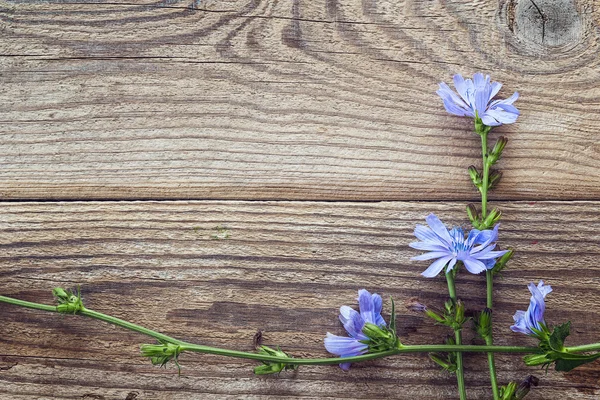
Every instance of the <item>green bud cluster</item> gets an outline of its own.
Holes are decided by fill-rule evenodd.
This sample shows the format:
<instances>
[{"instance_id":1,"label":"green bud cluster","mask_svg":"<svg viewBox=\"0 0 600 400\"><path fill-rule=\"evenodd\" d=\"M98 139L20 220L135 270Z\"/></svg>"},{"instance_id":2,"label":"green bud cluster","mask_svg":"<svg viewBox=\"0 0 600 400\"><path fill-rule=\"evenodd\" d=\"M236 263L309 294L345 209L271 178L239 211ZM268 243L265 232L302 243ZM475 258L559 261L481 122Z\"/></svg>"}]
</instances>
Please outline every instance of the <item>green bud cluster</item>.
<instances>
[{"instance_id":1,"label":"green bud cluster","mask_svg":"<svg viewBox=\"0 0 600 400\"><path fill-rule=\"evenodd\" d=\"M165 341L159 340L159 344L145 344L141 345L141 350L142 356L150 358L153 365L157 365L166 368L167 363L172 360L178 368L180 374L181 368L178 362L178 357L182 350L180 345Z\"/></svg>"},{"instance_id":2,"label":"green bud cluster","mask_svg":"<svg viewBox=\"0 0 600 400\"><path fill-rule=\"evenodd\" d=\"M511 382L505 386L500 388L500 400L522 400L529 393L532 386L537 386L539 382L538 378L532 375L531 375L518 384L515 382Z\"/></svg>"},{"instance_id":3,"label":"green bud cluster","mask_svg":"<svg viewBox=\"0 0 600 400\"><path fill-rule=\"evenodd\" d=\"M450 327L454 330L460 330L466 321L464 303L460 300L456 301L456 302L450 299L444 303L444 312L436 311L424 306L423 313L438 323Z\"/></svg>"},{"instance_id":4,"label":"green bud cluster","mask_svg":"<svg viewBox=\"0 0 600 400\"><path fill-rule=\"evenodd\" d=\"M484 219L482 217L477 209L473 204L469 204L466 209L469 219L471 223L476 229L483 230L492 228L501 219L502 213L496 208L492 209Z\"/></svg>"},{"instance_id":5,"label":"green bud cluster","mask_svg":"<svg viewBox=\"0 0 600 400\"><path fill-rule=\"evenodd\" d=\"M259 375L263 375L274 374L279 373L284 370L296 370L299 366L292 364L277 362L262 361L263 365L258 366L254 368L254 374ZM257 346L257 349L259 354L286 358L293 359L293 357L291 357L280 349L279 346L275 349L269 347L264 345Z\"/></svg>"},{"instance_id":6,"label":"green bud cluster","mask_svg":"<svg viewBox=\"0 0 600 400\"><path fill-rule=\"evenodd\" d=\"M474 318L474 322L475 330L478 335L479 336L484 339L490 336L492 332L492 311L490 308L486 308Z\"/></svg>"},{"instance_id":7,"label":"green bud cluster","mask_svg":"<svg viewBox=\"0 0 600 400\"><path fill-rule=\"evenodd\" d=\"M382 352L395 349L400 349L402 345L396 333L396 317L394 300L390 298L392 307L389 326L384 325L380 326L370 323L366 323L361 332L368 337L368 340L361 342L369 345L369 353L373 353Z\"/></svg>"},{"instance_id":8,"label":"green bud cluster","mask_svg":"<svg viewBox=\"0 0 600 400\"><path fill-rule=\"evenodd\" d=\"M70 289L65 291L63 288L58 287L53 289L53 294L58 303L56 308L59 313L77 314L85 309L83 305L81 295L79 287L76 292Z\"/></svg>"},{"instance_id":9,"label":"green bud cluster","mask_svg":"<svg viewBox=\"0 0 600 400\"><path fill-rule=\"evenodd\" d=\"M452 352L448 353L429 353L430 359L440 366L446 371L450 373L455 373L457 370L457 365L456 361L457 357L457 353ZM455 345L456 343L454 337L448 336L445 341L445 345Z\"/></svg>"}]
</instances>

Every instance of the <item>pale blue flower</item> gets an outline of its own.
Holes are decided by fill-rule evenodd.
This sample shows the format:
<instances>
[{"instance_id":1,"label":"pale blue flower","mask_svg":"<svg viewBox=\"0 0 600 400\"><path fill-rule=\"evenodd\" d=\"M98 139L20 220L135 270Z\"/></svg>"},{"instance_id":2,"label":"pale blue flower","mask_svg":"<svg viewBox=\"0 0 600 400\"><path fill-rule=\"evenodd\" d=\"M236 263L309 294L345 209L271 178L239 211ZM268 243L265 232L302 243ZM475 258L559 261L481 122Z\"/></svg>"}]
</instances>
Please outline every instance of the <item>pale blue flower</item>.
<instances>
[{"instance_id":1,"label":"pale blue flower","mask_svg":"<svg viewBox=\"0 0 600 400\"><path fill-rule=\"evenodd\" d=\"M366 323L370 323L379 326L385 326L386 324L381 314L382 306L382 299L380 295L376 294L370 294L366 289L360 289L358 293L359 312L347 306L340 307L340 314L339 318L348 334L349 337L336 336L328 332L324 341L325 347L328 351L341 357L349 357L361 355L367 353L369 349L368 343L369 339L362 331ZM339 366L346 371L350 369L350 363L343 363Z\"/></svg>"},{"instance_id":2,"label":"pale blue flower","mask_svg":"<svg viewBox=\"0 0 600 400\"><path fill-rule=\"evenodd\" d=\"M537 286L533 283L529 283L528 287L532 295L530 301L527 311L518 310L513 317L515 324L509 328L514 332L523 333L529 335L537 336L537 333L533 330L543 331L546 325L544 320L545 304L544 298L553 290L550 285L544 285L544 281L540 281Z\"/></svg>"},{"instance_id":3,"label":"pale blue flower","mask_svg":"<svg viewBox=\"0 0 600 400\"><path fill-rule=\"evenodd\" d=\"M497 258L503 255L509 251L494 251L498 237L499 223L491 230L482 230L472 229L466 237L462 229L458 227L448 230L436 215L431 214L425 219L429 226L417 225L414 232L415 236L422 241L409 244L413 249L429 251L419 256L413 257L412 260L428 260L437 259L421 274L426 277L436 277L446 266L446 272L451 271L459 261L463 262L468 271L474 274L480 273L494 266Z\"/></svg>"},{"instance_id":4,"label":"pale blue flower","mask_svg":"<svg viewBox=\"0 0 600 400\"><path fill-rule=\"evenodd\" d=\"M479 73L475 73L473 79L465 79L459 74L454 75L454 85L458 93L454 92L447 84L443 82L439 84L439 89L436 93L442 98L446 111L452 114L460 116L466 116L474 118L480 118L483 123L488 126L498 126L504 124L514 123L520 114L518 109L512 105L520 97L517 91L508 99L496 100L492 100L494 96L498 93L502 85L497 82L491 82L489 76Z\"/></svg>"}]
</instances>

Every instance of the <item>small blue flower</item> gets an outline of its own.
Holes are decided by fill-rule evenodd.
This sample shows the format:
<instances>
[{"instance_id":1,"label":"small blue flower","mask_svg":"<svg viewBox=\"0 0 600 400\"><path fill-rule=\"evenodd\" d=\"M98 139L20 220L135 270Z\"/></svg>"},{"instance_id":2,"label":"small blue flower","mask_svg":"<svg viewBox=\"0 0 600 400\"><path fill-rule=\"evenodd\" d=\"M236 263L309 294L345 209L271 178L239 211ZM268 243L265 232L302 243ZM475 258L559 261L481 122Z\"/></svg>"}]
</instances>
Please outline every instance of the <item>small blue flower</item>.
<instances>
[{"instance_id":1,"label":"small blue flower","mask_svg":"<svg viewBox=\"0 0 600 400\"><path fill-rule=\"evenodd\" d=\"M545 304L544 298L553 290L550 285L544 285L544 281L540 281L537 286L533 283L529 283L528 287L532 295L530 301L527 311L518 310L513 317L515 324L510 327L513 332L522 333L529 335L538 336L534 329L538 331L543 331L546 325L544 320Z\"/></svg>"},{"instance_id":2,"label":"small blue flower","mask_svg":"<svg viewBox=\"0 0 600 400\"><path fill-rule=\"evenodd\" d=\"M367 353L369 349L369 339L362 331L366 323L370 323L379 326L385 326L386 324L381 314L382 306L382 299L380 295L376 294L370 294L366 289L362 289L358 291L359 312L347 306L340 307L340 314L339 318L347 332L349 337L336 336L328 332L324 341L325 347L328 351L341 357L349 357L361 355ZM350 367L350 363L343 363L339 365L343 370L348 371Z\"/></svg>"},{"instance_id":3,"label":"small blue flower","mask_svg":"<svg viewBox=\"0 0 600 400\"><path fill-rule=\"evenodd\" d=\"M428 260L437 259L421 274L425 277L436 277L446 266L446 272L452 271L458 261L462 261L469 272L477 274L494 267L497 258L503 255L509 251L493 251L497 244L499 223L493 230L486 230L480 231L476 229L471 230L466 238L462 228L458 227L448 230L436 215L431 214L425 219L429 226L417 225L414 232L415 236L422 241L410 243L410 247L419 250L424 250L429 252L412 258L412 260Z\"/></svg>"},{"instance_id":4,"label":"small blue flower","mask_svg":"<svg viewBox=\"0 0 600 400\"><path fill-rule=\"evenodd\" d=\"M520 114L518 110L513 104L519 97L518 91L507 99L499 100L491 100L499 91L502 85L497 82L490 82L490 76L479 73L475 73L473 79L465 79L459 74L454 75L454 85L458 93L454 92L447 84L443 82L439 84L439 89L436 93L442 98L446 111L457 116L466 116L474 118L479 118L486 126L498 126L504 124L514 123Z\"/></svg>"}]
</instances>

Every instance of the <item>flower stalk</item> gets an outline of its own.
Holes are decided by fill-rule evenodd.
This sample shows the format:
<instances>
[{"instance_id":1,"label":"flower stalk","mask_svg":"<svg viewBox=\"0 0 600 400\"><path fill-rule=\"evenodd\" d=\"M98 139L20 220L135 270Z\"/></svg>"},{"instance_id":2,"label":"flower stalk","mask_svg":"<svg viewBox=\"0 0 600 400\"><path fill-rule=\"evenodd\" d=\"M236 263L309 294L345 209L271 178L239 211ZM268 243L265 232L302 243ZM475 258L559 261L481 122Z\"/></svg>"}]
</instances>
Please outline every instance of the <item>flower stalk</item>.
<instances>
[{"instance_id":1,"label":"flower stalk","mask_svg":"<svg viewBox=\"0 0 600 400\"><path fill-rule=\"evenodd\" d=\"M487 145L488 134L491 128L481 123L477 124L478 118L477 117L475 124L476 133L481 137L482 161L482 183L480 187L481 199L481 224L484 225L487 221L487 195L489 188L489 176L491 163L488 157L488 143ZM487 355L493 399L500 400L500 393L497 380L497 376L494 353L488 351ZM492 269L486 269L486 307L491 310L493 307L493 279L494 275ZM493 340L492 317L490 313L489 326L488 334L484 336L485 343L489 346L493 345ZM499 140L493 151L495 160L499 159L502 151L506 144L506 140ZM485 225L480 228L486 229Z\"/></svg>"},{"instance_id":2,"label":"flower stalk","mask_svg":"<svg viewBox=\"0 0 600 400\"><path fill-rule=\"evenodd\" d=\"M103 321L113 325L146 335L155 339L164 344L169 344L173 346L165 346L169 349L173 348L172 355L178 355L183 352L187 351L268 362L298 365L330 365L348 362L359 362L377 359L405 353L454 352L460 353L467 352L490 352L536 354L540 352L538 347L513 346L452 345L432 345L428 344L422 345L403 345L397 348L377 353L371 353L352 357L318 358L294 358L226 349L195 344L183 341L142 326L108 315L85 308L75 314ZM37 310L56 313L60 313L55 305L53 306L21 300L5 296L0 296L0 302ZM600 343L564 348L571 353L600 350ZM157 349L145 347L147 351ZM149 355L156 356L153 352Z\"/></svg>"},{"instance_id":3,"label":"flower stalk","mask_svg":"<svg viewBox=\"0 0 600 400\"><path fill-rule=\"evenodd\" d=\"M466 400L466 391L464 377L464 372L463 357L461 352L456 352L456 373L459 396L461 400ZM458 303L456 295L455 282L455 277L456 271L453 270L446 273L449 295L451 300L454 305ZM462 346L462 332L461 334L462 324L453 326L456 346ZM455 313L458 314L458 307L455 307Z\"/></svg>"}]
</instances>

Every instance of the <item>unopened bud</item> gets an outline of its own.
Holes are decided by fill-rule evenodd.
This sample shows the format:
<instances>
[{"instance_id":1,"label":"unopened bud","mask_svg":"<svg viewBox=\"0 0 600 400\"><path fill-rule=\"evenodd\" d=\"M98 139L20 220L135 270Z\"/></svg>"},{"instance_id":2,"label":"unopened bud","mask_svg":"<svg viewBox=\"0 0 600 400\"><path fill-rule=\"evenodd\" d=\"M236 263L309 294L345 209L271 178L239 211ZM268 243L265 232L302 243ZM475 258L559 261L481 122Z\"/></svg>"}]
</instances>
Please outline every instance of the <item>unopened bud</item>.
<instances>
[{"instance_id":1,"label":"unopened bud","mask_svg":"<svg viewBox=\"0 0 600 400\"><path fill-rule=\"evenodd\" d=\"M494 208L487 216L482 223L486 229L490 228L498 222L501 218L502 213L496 208Z\"/></svg>"},{"instance_id":2,"label":"unopened bud","mask_svg":"<svg viewBox=\"0 0 600 400\"><path fill-rule=\"evenodd\" d=\"M514 253L513 249L509 249L508 251L497 260L491 272L495 275L501 272L506 266L508 262L512 257Z\"/></svg>"},{"instance_id":3,"label":"unopened bud","mask_svg":"<svg viewBox=\"0 0 600 400\"><path fill-rule=\"evenodd\" d=\"M480 215L476 207L472 204L468 204L466 208L467 214L471 223L475 228L479 229L480 223L481 223L480 219Z\"/></svg>"},{"instance_id":4,"label":"unopened bud","mask_svg":"<svg viewBox=\"0 0 600 400\"><path fill-rule=\"evenodd\" d=\"M501 400L514 400L514 394L517 388L517 383L515 382L510 382L506 385L501 387L500 390L500 396Z\"/></svg>"},{"instance_id":5,"label":"unopened bud","mask_svg":"<svg viewBox=\"0 0 600 400\"><path fill-rule=\"evenodd\" d=\"M257 375L263 375L279 373L284 370L294 370L298 368L298 365L284 363L278 362L262 361L264 364L254 368L254 373ZM264 345L262 345L257 348L259 354L287 358L291 360L294 359L284 352L278 347L274 349Z\"/></svg>"},{"instance_id":6,"label":"unopened bud","mask_svg":"<svg viewBox=\"0 0 600 400\"><path fill-rule=\"evenodd\" d=\"M500 180L502 176L502 172L496 170L492 170L490 174L488 180L488 189L492 189L493 188L497 185Z\"/></svg>"},{"instance_id":7,"label":"unopened bud","mask_svg":"<svg viewBox=\"0 0 600 400\"><path fill-rule=\"evenodd\" d=\"M411 311L418 312L423 312L427 311L427 306L419 302L417 298L415 297L416 298L411 298L406 304L406 308Z\"/></svg>"},{"instance_id":8,"label":"unopened bud","mask_svg":"<svg viewBox=\"0 0 600 400\"><path fill-rule=\"evenodd\" d=\"M490 165L492 165L496 163L500 158L502 154L503 150L506 145L508 141L505 137L501 136L497 141L494 146L488 157L488 161Z\"/></svg>"},{"instance_id":9,"label":"unopened bud","mask_svg":"<svg viewBox=\"0 0 600 400\"><path fill-rule=\"evenodd\" d=\"M440 366L445 370L452 373L456 371L457 370L457 366L441 354L437 353L429 353L429 355L430 359Z\"/></svg>"},{"instance_id":10,"label":"unopened bud","mask_svg":"<svg viewBox=\"0 0 600 400\"><path fill-rule=\"evenodd\" d=\"M143 357L149 357L153 365L157 365L164 368L168 362L172 360L178 368L179 372L182 371L178 362L178 357L182 350L179 345L164 341L160 341L160 344L143 344L140 349Z\"/></svg>"},{"instance_id":11,"label":"unopened bud","mask_svg":"<svg viewBox=\"0 0 600 400\"><path fill-rule=\"evenodd\" d=\"M490 308L485 308L478 316L475 321L475 325L477 333L482 338L490 337L492 324L491 325L492 317L491 319L492 311Z\"/></svg>"},{"instance_id":12,"label":"unopened bud","mask_svg":"<svg viewBox=\"0 0 600 400\"><path fill-rule=\"evenodd\" d=\"M536 377L532 375L530 375L523 381L518 385L514 394L514 399L517 400L522 400L529 392L531 388L531 386L538 386L539 382L539 378Z\"/></svg>"},{"instance_id":13,"label":"unopened bud","mask_svg":"<svg viewBox=\"0 0 600 400\"><path fill-rule=\"evenodd\" d=\"M468 167L468 171L471 179L473 183L477 188L481 189L482 179L481 175L477 169L474 165L472 165Z\"/></svg>"},{"instance_id":14,"label":"unopened bud","mask_svg":"<svg viewBox=\"0 0 600 400\"><path fill-rule=\"evenodd\" d=\"M56 308L59 313L67 313L76 314L84 309L79 288L78 288L76 293L74 290L65 290L62 288L58 287L53 289L53 294L58 303Z\"/></svg>"}]
</instances>

